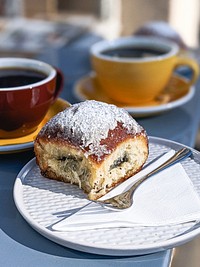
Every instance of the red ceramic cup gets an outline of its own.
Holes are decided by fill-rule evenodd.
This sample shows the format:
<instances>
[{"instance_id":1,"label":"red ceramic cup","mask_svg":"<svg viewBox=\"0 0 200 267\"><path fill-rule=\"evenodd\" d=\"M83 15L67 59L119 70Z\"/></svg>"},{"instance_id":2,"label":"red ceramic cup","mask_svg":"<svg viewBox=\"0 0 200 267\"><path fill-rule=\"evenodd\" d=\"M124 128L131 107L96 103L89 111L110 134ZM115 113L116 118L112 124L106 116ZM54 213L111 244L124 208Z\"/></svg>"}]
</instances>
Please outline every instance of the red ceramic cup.
<instances>
[{"instance_id":1,"label":"red ceramic cup","mask_svg":"<svg viewBox=\"0 0 200 267\"><path fill-rule=\"evenodd\" d=\"M6 139L7 138L15 138L27 135L35 131L47 112L49 108L57 98L63 86L63 77L61 73L49 64L37 60L22 58L0 58L0 138Z\"/></svg>"}]
</instances>

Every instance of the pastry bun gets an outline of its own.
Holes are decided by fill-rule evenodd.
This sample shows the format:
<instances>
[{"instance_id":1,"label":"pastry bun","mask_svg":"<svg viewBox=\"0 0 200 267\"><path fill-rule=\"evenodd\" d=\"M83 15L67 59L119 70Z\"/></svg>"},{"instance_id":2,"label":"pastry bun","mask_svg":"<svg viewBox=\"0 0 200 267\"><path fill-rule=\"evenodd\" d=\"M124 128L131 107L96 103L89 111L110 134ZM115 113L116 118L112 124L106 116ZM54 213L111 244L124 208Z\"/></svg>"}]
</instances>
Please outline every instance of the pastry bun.
<instances>
[{"instance_id":1,"label":"pastry bun","mask_svg":"<svg viewBox=\"0 0 200 267\"><path fill-rule=\"evenodd\" d=\"M94 200L104 195L117 185L136 173L141 170L148 157L148 139L145 130L124 110L113 105L91 100L79 103L75 104L61 112L51 119L42 129L35 140L34 149L36 157L36 161L40 168L42 175L48 178L79 185L88 195L89 199Z\"/></svg>"}]
</instances>

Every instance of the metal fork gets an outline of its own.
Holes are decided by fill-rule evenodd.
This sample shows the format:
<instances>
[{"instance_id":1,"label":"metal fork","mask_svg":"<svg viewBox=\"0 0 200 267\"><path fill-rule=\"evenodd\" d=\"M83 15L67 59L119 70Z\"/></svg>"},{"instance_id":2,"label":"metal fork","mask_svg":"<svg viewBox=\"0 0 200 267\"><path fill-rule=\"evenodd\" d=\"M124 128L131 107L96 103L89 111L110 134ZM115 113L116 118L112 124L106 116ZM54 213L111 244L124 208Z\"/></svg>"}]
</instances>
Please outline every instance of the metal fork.
<instances>
[{"instance_id":1,"label":"metal fork","mask_svg":"<svg viewBox=\"0 0 200 267\"><path fill-rule=\"evenodd\" d=\"M176 163L185 158L190 156L192 152L189 148L183 148L179 150L172 156L172 157L149 173L142 177L127 190L127 191L115 196L105 200L96 200L95 202L99 203L103 206L107 208L120 211L128 208L132 206L133 202L133 195L137 188L145 181L150 177L159 172Z\"/></svg>"}]
</instances>

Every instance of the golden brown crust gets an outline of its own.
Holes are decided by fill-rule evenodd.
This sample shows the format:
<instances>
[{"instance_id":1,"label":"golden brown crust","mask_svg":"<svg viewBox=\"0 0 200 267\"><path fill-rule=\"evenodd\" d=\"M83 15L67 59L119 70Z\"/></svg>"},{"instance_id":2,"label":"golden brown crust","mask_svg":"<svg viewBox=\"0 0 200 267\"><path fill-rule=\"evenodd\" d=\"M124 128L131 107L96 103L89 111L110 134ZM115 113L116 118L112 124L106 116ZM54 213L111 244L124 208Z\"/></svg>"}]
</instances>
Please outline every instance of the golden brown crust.
<instances>
[{"instance_id":1,"label":"golden brown crust","mask_svg":"<svg viewBox=\"0 0 200 267\"><path fill-rule=\"evenodd\" d=\"M64 182L67 182L79 185L83 189L85 193L89 194L89 198L93 200L97 199L102 196L113 188L129 178L141 170L148 157L148 140L147 136L141 134L134 137L128 137L119 143L118 144L110 155L106 155L103 161L99 162L100 161L95 160L90 156L85 158L82 150L78 147L70 146L65 142L61 141L59 142L54 140L53 142L49 142L49 140L42 138L41 140L39 137L35 143L35 153L37 162L40 167L42 175L48 178ZM71 177L67 177L68 173L64 173L59 171L60 166L56 171L53 167L51 163L52 159L56 161L62 160L64 158L69 154L74 156L77 158L81 158L81 157L85 160L84 165L85 167L91 175L88 183L81 181L81 185L78 179L71 181ZM116 161L123 150L127 153L128 157L133 157L129 153L131 151L136 154L136 160L141 158L139 162L135 164L132 164L131 168L122 165L122 168L126 169L126 173L121 174L117 172L113 173L114 174L110 173L110 168L114 161ZM99 190L95 185L97 180L101 180L104 181L102 185L103 190ZM130 151L126 149L132 143L132 147ZM113 160L112 158L112 154L116 154ZM105 182L107 177L108 177L109 182ZM63 149L67 147L67 152ZM81 169L80 165L77 169ZM140 152L137 150L140 149Z\"/></svg>"}]
</instances>

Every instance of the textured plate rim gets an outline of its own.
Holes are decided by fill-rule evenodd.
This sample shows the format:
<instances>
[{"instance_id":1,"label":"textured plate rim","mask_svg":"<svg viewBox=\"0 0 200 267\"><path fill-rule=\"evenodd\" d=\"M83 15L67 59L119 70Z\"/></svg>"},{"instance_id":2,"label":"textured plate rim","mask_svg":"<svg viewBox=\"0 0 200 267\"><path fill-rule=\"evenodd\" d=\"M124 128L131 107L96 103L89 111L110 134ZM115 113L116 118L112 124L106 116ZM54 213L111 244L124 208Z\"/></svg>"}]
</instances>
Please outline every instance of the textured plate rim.
<instances>
[{"instance_id":1,"label":"textured plate rim","mask_svg":"<svg viewBox=\"0 0 200 267\"><path fill-rule=\"evenodd\" d=\"M16 206L18 210L22 216L31 226L35 230L48 239L54 242L69 248L84 252L102 255L113 256L136 256L144 254L148 254L157 252L176 247L190 241L200 233L200 225L195 229L191 229L179 235L164 241L156 242L151 244L145 245L144 244L135 246L127 245L125 249L123 245L114 248L108 244L106 246L98 244L99 245L94 246L94 244L90 245L87 245L83 242L74 242L74 240L64 239L60 236L58 232L53 232L42 226L38 223L34 221L29 213L25 208L23 204L23 197L22 193L23 187L23 181L28 173L35 164L35 157L23 167L17 176L14 184L13 193L14 201ZM186 146L181 144L177 142L161 138L153 137L149 137L150 142L162 145L168 146L174 149L179 149ZM194 149L192 149L193 154L200 162L200 153Z\"/></svg>"}]
</instances>

